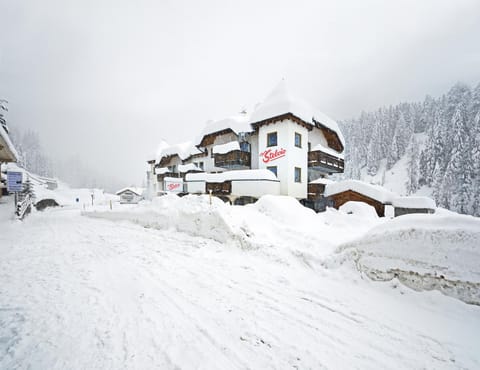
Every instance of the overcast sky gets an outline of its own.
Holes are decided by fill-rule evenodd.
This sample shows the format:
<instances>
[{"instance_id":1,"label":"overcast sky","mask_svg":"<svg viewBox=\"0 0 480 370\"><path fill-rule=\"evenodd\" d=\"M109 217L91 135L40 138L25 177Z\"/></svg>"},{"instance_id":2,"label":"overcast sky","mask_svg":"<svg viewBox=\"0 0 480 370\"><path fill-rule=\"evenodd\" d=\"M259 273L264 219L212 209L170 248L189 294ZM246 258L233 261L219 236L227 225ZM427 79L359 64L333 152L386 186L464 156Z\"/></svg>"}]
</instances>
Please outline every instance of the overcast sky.
<instances>
[{"instance_id":1,"label":"overcast sky","mask_svg":"<svg viewBox=\"0 0 480 370\"><path fill-rule=\"evenodd\" d=\"M0 97L9 100L9 125L36 128L49 157L78 156L88 165L118 180L118 186L141 184L147 158L156 148L162 138L171 143L192 139L208 119L219 119L237 112L243 107L249 109L266 95L283 77L294 91L333 118L340 120L383 105L423 99L426 94L441 95L458 80L473 85L480 82L480 0L356 1L205 1L139 1L0 0Z\"/></svg>"}]
</instances>

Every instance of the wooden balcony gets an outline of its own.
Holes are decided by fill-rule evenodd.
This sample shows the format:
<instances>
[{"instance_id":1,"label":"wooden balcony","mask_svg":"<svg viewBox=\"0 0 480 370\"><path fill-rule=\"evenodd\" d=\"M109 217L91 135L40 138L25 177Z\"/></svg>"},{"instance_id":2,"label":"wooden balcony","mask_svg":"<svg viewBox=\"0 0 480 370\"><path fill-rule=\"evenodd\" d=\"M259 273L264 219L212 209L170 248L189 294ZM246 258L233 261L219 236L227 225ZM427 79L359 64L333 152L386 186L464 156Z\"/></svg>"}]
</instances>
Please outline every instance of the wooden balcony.
<instances>
[{"instance_id":1,"label":"wooden balcony","mask_svg":"<svg viewBox=\"0 0 480 370\"><path fill-rule=\"evenodd\" d=\"M319 150L315 150L317 151L312 151L308 152L308 168L317 170L328 173L344 173L344 160L329 154L323 152Z\"/></svg>"},{"instance_id":2,"label":"wooden balcony","mask_svg":"<svg viewBox=\"0 0 480 370\"><path fill-rule=\"evenodd\" d=\"M216 167L224 168L229 169L247 169L251 168L251 153L239 150L234 150L224 154L214 153L214 163Z\"/></svg>"},{"instance_id":3,"label":"wooden balcony","mask_svg":"<svg viewBox=\"0 0 480 370\"><path fill-rule=\"evenodd\" d=\"M206 185L206 192L208 193L211 191L213 195L227 195L231 194L231 190L232 184L231 186L231 181L226 181L221 183L207 182Z\"/></svg>"}]
</instances>

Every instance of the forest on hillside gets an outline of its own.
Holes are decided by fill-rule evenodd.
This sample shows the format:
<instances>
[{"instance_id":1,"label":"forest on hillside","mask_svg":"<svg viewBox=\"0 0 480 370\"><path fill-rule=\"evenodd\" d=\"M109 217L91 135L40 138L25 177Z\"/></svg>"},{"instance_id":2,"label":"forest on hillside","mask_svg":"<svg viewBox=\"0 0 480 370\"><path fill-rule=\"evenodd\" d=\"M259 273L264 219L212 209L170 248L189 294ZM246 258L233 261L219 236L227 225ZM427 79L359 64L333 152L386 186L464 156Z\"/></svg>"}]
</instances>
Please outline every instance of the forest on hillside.
<instances>
[{"instance_id":1,"label":"forest on hillside","mask_svg":"<svg viewBox=\"0 0 480 370\"><path fill-rule=\"evenodd\" d=\"M415 194L423 185L432 188L432 195L439 206L462 213L480 216L480 83L474 88L462 83L458 83L438 99L427 95L423 102L402 103L395 106L383 107L373 112L362 112L358 118L347 120L340 123L346 140L345 159L346 165L344 177L358 179L376 175L383 163L388 171L402 158L406 158L406 171L405 186L407 194ZM423 132L425 139L420 143L417 139Z\"/></svg>"}]
</instances>

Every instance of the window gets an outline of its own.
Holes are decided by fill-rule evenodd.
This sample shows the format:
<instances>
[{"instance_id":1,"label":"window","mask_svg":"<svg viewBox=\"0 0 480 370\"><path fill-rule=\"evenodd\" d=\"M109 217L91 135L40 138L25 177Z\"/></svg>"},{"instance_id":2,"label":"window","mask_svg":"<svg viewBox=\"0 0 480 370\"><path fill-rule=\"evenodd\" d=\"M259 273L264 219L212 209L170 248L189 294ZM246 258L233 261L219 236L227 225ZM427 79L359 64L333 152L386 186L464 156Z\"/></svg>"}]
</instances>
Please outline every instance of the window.
<instances>
[{"instance_id":1,"label":"window","mask_svg":"<svg viewBox=\"0 0 480 370\"><path fill-rule=\"evenodd\" d=\"M203 172L204 168L204 162L199 162L198 165L198 166Z\"/></svg>"},{"instance_id":2,"label":"window","mask_svg":"<svg viewBox=\"0 0 480 370\"><path fill-rule=\"evenodd\" d=\"M276 146L277 146L277 132L267 133L267 147Z\"/></svg>"},{"instance_id":3,"label":"window","mask_svg":"<svg viewBox=\"0 0 480 370\"><path fill-rule=\"evenodd\" d=\"M248 154L251 150L250 144L249 143L244 141L240 143L240 150L243 152L247 152Z\"/></svg>"},{"instance_id":4,"label":"window","mask_svg":"<svg viewBox=\"0 0 480 370\"><path fill-rule=\"evenodd\" d=\"M266 169L274 173L276 177L277 176L278 178L277 171L277 166L269 166L265 168L268 168Z\"/></svg>"},{"instance_id":5,"label":"window","mask_svg":"<svg viewBox=\"0 0 480 370\"><path fill-rule=\"evenodd\" d=\"M301 168L295 167L294 172L294 181L297 183L301 183Z\"/></svg>"},{"instance_id":6,"label":"window","mask_svg":"<svg viewBox=\"0 0 480 370\"><path fill-rule=\"evenodd\" d=\"M308 142L308 150L310 153L311 149L311 142Z\"/></svg>"},{"instance_id":7,"label":"window","mask_svg":"<svg viewBox=\"0 0 480 370\"><path fill-rule=\"evenodd\" d=\"M295 146L299 148L303 147L302 146L301 139L301 134L300 134L296 132L295 133L295 138L294 136Z\"/></svg>"}]
</instances>

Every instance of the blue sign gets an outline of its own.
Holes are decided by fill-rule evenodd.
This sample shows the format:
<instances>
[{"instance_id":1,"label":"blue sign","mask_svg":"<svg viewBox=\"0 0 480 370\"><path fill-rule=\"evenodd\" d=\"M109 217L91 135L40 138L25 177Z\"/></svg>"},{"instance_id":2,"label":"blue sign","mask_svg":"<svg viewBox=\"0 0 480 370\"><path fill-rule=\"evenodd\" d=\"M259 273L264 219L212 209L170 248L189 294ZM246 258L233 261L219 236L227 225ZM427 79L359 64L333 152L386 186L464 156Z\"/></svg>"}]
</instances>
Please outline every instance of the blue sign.
<instances>
[{"instance_id":1,"label":"blue sign","mask_svg":"<svg viewBox=\"0 0 480 370\"><path fill-rule=\"evenodd\" d=\"M10 192L21 192L23 189L22 176L22 172L15 172L7 171L7 190Z\"/></svg>"}]
</instances>

